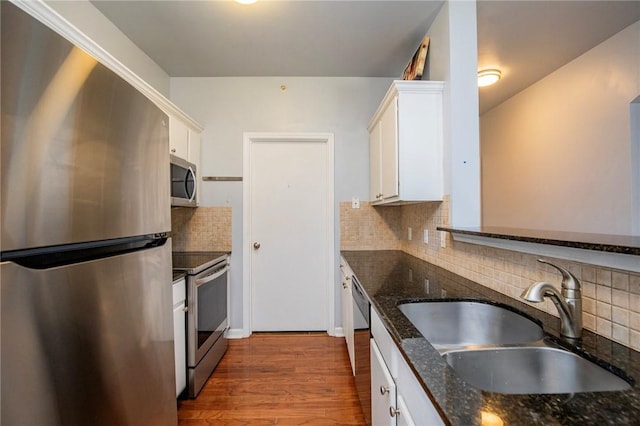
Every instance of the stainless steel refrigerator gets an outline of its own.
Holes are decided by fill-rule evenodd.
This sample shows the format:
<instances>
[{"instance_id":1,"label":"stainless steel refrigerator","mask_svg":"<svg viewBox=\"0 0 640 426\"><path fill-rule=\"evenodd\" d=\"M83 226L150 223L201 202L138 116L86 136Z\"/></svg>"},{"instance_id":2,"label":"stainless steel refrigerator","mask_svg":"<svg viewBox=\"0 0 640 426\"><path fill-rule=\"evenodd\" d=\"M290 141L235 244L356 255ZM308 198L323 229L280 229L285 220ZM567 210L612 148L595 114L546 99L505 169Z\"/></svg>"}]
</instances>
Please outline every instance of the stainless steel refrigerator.
<instances>
[{"instance_id":1,"label":"stainless steel refrigerator","mask_svg":"<svg viewBox=\"0 0 640 426\"><path fill-rule=\"evenodd\" d=\"M171 279L170 214L168 119L152 102L104 66L11 3L1 1L1 238L0 243L1 425L175 425L177 421L175 390Z\"/></svg>"}]
</instances>

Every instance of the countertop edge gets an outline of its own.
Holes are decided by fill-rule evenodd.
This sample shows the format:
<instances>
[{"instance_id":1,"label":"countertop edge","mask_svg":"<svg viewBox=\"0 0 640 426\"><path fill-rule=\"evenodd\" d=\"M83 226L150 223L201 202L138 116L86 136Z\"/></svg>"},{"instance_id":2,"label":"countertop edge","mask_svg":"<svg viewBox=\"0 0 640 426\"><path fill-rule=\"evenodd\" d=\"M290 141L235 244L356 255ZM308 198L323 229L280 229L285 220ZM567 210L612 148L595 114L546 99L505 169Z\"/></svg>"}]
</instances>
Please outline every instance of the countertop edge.
<instances>
[{"instance_id":1,"label":"countertop edge","mask_svg":"<svg viewBox=\"0 0 640 426\"><path fill-rule=\"evenodd\" d=\"M471 235L483 237L550 245L579 249L636 256L640 256L640 237L600 234L576 233L532 230L526 229L491 227L461 228L440 226L436 230L458 234Z\"/></svg>"}]
</instances>

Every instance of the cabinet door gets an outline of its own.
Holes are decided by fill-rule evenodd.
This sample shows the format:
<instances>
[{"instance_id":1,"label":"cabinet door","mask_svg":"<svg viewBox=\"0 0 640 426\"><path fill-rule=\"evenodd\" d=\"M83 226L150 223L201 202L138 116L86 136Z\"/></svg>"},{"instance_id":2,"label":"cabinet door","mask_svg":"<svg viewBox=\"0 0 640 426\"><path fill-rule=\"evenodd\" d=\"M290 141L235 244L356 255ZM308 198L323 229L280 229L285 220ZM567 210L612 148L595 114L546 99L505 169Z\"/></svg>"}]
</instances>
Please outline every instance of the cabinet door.
<instances>
[{"instance_id":1,"label":"cabinet door","mask_svg":"<svg viewBox=\"0 0 640 426\"><path fill-rule=\"evenodd\" d=\"M380 135L381 151L381 190L384 199L395 197L399 196L398 159L398 120L397 97L394 97L391 101L382 115L381 120L381 131Z\"/></svg>"},{"instance_id":2,"label":"cabinet door","mask_svg":"<svg viewBox=\"0 0 640 426\"><path fill-rule=\"evenodd\" d=\"M370 200L373 202L380 200L382 195L381 180L381 123L379 120L370 133L369 137L370 139Z\"/></svg>"},{"instance_id":3,"label":"cabinet door","mask_svg":"<svg viewBox=\"0 0 640 426\"><path fill-rule=\"evenodd\" d=\"M387 425L392 426L396 426L396 418L395 414L396 406L396 386L394 380L389 372L382 356L375 343L375 339L371 339L370 351L371 367L371 386L372 424L378 426ZM394 415L391 415L392 411Z\"/></svg>"},{"instance_id":4,"label":"cabinet door","mask_svg":"<svg viewBox=\"0 0 640 426\"><path fill-rule=\"evenodd\" d=\"M170 116L170 137L169 141L170 149L170 153L186 160L188 160L188 136L189 130L186 124L174 117Z\"/></svg>"},{"instance_id":5,"label":"cabinet door","mask_svg":"<svg viewBox=\"0 0 640 426\"><path fill-rule=\"evenodd\" d=\"M397 409L396 416L397 426L415 426L416 424L411 415L408 408L405 403L402 395L398 395L397 400Z\"/></svg>"},{"instance_id":6,"label":"cabinet door","mask_svg":"<svg viewBox=\"0 0 640 426\"><path fill-rule=\"evenodd\" d=\"M347 347L351 366L352 368L352 372L355 376L354 342L353 312L350 277L343 277L342 288L342 316L343 330L345 337Z\"/></svg>"},{"instance_id":7,"label":"cabinet door","mask_svg":"<svg viewBox=\"0 0 640 426\"><path fill-rule=\"evenodd\" d=\"M186 317L184 309L185 307L184 299L181 303L174 307L173 315L174 329L174 341L175 363L176 391L176 397L186 388L186 335L185 337L186 325L185 323Z\"/></svg>"}]
</instances>

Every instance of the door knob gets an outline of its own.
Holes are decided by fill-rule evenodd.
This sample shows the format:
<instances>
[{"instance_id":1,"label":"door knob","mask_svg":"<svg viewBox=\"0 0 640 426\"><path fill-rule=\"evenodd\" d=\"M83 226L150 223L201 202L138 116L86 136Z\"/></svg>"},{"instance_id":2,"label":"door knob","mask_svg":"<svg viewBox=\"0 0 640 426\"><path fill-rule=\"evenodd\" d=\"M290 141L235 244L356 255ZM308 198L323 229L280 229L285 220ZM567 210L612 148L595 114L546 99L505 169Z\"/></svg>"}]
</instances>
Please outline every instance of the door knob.
<instances>
[{"instance_id":1,"label":"door knob","mask_svg":"<svg viewBox=\"0 0 640 426\"><path fill-rule=\"evenodd\" d=\"M258 242L254 242L253 246L256 250L260 248L260 243Z\"/></svg>"}]
</instances>

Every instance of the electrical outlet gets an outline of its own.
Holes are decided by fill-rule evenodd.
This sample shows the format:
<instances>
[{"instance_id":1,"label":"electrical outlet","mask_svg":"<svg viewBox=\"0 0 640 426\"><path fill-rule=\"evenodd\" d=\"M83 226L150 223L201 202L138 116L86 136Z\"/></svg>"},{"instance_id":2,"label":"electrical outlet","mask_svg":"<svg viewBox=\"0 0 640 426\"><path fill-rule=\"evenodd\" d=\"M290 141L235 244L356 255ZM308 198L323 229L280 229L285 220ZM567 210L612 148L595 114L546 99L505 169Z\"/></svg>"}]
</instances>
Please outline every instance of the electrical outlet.
<instances>
[{"instance_id":1,"label":"electrical outlet","mask_svg":"<svg viewBox=\"0 0 640 426\"><path fill-rule=\"evenodd\" d=\"M410 227L408 227L407 236L407 238L410 242L412 239L412 228Z\"/></svg>"},{"instance_id":2,"label":"electrical outlet","mask_svg":"<svg viewBox=\"0 0 640 426\"><path fill-rule=\"evenodd\" d=\"M360 202L358 197L352 197L352 209L359 209L360 207Z\"/></svg>"},{"instance_id":3,"label":"electrical outlet","mask_svg":"<svg viewBox=\"0 0 640 426\"><path fill-rule=\"evenodd\" d=\"M446 234L448 234L444 231L440 231L440 244L441 248L446 248Z\"/></svg>"},{"instance_id":4,"label":"electrical outlet","mask_svg":"<svg viewBox=\"0 0 640 426\"><path fill-rule=\"evenodd\" d=\"M447 293L445 289L441 289L441 297L447 297Z\"/></svg>"},{"instance_id":5,"label":"electrical outlet","mask_svg":"<svg viewBox=\"0 0 640 426\"><path fill-rule=\"evenodd\" d=\"M424 281L424 290L427 295L430 291L430 283L429 279L425 278Z\"/></svg>"},{"instance_id":6,"label":"electrical outlet","mask_svg":"<svg viewBox=\"0 0 640 426\"><path fill-rule=\"evenodd\" d=\"M423 240L424 244L428 244L429 242L429 236L428 229L424 229L423 232Z\"/></svg>"}]
</instances>

